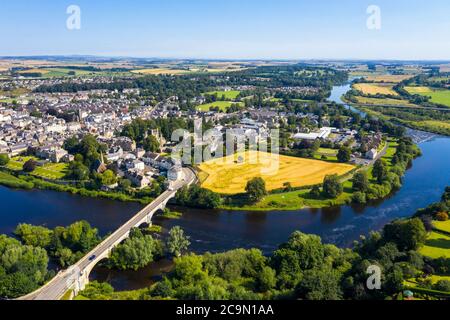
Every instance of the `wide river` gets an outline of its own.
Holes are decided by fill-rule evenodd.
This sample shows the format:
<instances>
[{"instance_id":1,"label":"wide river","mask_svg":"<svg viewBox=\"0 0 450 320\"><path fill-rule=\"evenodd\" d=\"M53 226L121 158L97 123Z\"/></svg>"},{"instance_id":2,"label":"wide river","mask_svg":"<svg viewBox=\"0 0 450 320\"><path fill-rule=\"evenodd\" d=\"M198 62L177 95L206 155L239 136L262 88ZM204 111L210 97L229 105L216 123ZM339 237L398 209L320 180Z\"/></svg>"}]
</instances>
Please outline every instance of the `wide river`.
<instances>
[{"instance_id":1,"label":"wide river","mask_svg":"<svg viewBox=\"0 0 450 320\"><path fill-rule=\"evenodd\" d=\"M415 160L403 179L403 187L388 198L381 201L363 206L346 206L323 209L307 209L292 211L251 212L243 211L203 210L184 208L174 208L183 213L183 218L176 220L168 220L155 217L155 223L162 225L165 232L175 225L180 225L191 238L191 250L198 253L223 251L239 247L248 248L256 247L268 254L288 238L295 230L320 235L324 241L345 247L351 245L353 241L373 230L378 230L393 219L410 216L417 210L439 200L444 189L450 182L450 137L437 137L419 144L423 152L423 156ZM52 227L69 224L82 219L86 220L99 229L103 235L118 228L143 206L133 203L124 203L100 199L92 199L74 195L49 191L22 191L0 187L0 233L11 234L18 223L28 223ZM117 290L133 289L146 286L151 282L151 277L168 268L170 264L165 260L137 272L110 272L100 268L92 273L93 278L110 281ZM344 93L346 89L337 87L340 92ZM335 97L341 96L334 90Z\"/></svg>"}]
</instances>

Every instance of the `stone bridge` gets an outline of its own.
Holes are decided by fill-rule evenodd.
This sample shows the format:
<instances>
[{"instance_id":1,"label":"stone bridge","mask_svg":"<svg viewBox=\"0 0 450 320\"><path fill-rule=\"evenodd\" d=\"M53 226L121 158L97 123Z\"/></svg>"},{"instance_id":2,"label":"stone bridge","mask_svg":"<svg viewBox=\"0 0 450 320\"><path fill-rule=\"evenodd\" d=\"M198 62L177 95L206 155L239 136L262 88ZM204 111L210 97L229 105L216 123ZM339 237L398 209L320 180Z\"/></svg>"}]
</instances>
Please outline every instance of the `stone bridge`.
<instances>
[{"instance_id":1,"label":"stone bridge","mask_svg":"<svg viewBox=\"0 0 450 320\"><path fill-rule=\"evenodd\" d=\"M71 292L72 296L77 295L80 291L84 289L89 282L89 275L97 263L104 259L108 258L114 248L129 236L131 229L138 227L144 223L147 223L151 225L153 216L156 212L165 208L169 200L175 197L177 191L183 186L193 184L196 180L196 176L192 169L188 168L183 168L183 178L178 181L173 183L171 187L133 217L112 234L104 240L95 248L74 265L67 269L57 274L52 280L36 291L26 296L19 298L19 300L60 300L67 292Z\"/></svg>"}]
</instances>

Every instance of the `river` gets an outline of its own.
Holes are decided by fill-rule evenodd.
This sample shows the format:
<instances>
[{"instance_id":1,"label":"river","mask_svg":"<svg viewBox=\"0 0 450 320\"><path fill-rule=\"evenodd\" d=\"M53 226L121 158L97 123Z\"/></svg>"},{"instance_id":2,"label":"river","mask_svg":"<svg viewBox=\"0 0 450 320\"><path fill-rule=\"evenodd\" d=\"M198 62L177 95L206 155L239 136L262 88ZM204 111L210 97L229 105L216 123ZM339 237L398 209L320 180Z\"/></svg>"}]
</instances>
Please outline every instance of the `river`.
<instances>
[{"instance_id":1,"label":"river","mask_svg":"<svg viewBox=\"0 0 450 320\"><path fill-rule=\"evenodd\" d=\"M324 242L333 243L342 247L350 247L353 241L373 230L378 230L393 219L411 216L417 210L437 201L450 181L450 171L448 167L450 160L450 137L437 137L419 143L424 155L416 160L403 178L403 187L386 199L363 206L346 206L322 209L306 209L294 211L249 212L243 211L204 210L184 208L173 208L184 213L182 218L177 220L169 220L156 217L154 222L162 226L165 234L173 226L180 225L191 238L191 250L198 253L223 251L235 248L259 248L265 253L269 253L288 238L291 233L297 230L321 236ZM0 187L0 200L2 204L0 212L0 233L11 234L18 223L28 223L51 227L68 224L83 219L97 227L102 235L114 230L127 220L143 206L135 203L123 203L100 199L84 198L80 196L50 191L21 191ZM164 260L136 272L125 272L109 271L99 267L93 271L92 278L111 282L117 290L127 290L145 287L170 268L170 263ZM346 92L341 86L332 91L335 98Z\"/></svg>"}]
</instances>

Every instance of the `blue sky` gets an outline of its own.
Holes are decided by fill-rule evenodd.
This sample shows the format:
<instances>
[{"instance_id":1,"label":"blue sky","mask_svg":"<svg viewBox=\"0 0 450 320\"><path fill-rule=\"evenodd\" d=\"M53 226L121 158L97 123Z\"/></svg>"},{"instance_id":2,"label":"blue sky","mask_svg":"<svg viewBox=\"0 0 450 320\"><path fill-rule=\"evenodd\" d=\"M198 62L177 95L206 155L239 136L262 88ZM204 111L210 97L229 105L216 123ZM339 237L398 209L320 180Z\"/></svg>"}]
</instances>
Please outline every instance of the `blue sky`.
<instances>
[{"instance_id":1,"label":"blue sky","mask_svg":"<svg viewBox=\"0 0 450 320\"><path fill-rule=\"evenodd\" d=\"M125 1L83 0L42 0L38 1L22 0L0 0L0 55L37 55L84 54L118 56L186 58L211 58L254 59L258 58L291 59L450 59L450 0L315 0L311 1L299 0L129 0ZM69 31L66 27L66 8L73 3L81 8L81 29ZM381 8L381 30L370 30L366 27L367 7L374 4Z\"/></svg>"}]
</instances>

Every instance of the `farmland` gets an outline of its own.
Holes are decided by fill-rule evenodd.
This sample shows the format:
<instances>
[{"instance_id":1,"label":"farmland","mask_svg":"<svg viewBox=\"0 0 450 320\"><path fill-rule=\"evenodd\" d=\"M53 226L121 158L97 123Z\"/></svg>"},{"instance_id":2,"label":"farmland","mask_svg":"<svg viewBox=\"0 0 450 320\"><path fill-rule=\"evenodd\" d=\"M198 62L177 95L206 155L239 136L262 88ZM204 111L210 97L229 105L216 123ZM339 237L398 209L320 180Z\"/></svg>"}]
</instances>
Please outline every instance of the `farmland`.
<instances>
[{"instance_id":1,"label":"farmland","mask_svg":"<svg viewBox=\"0 0 450 320\"><path fill-rule=\"evenodd\" d=\"M353 86L356 90L360 91L364 94L369 95L375 95L379 94L386 95L394 95L394 96L398 95L393 89L394 84L368 83L357 83L359 84L354 84Z\"/></svg>"},{"instance_id":2,"label":"farmland","mask_svg":"<svg viewBox=\"0 0 450 320\"><path fill-rule=\"evenodd\" d=\"M404 80L412 78L415 75L391 75L385 74L387 75L370 75L365 77L366 80L369 81L377 82L394 83L398 83Z\"/></svg>"},{"instance_id":3,"label":"farmland","mask_svg":"<svg viewBox=\"0 0 450 320\"><path fill-rule=\"evenodd\" d=\"M267 190L281 189L286 182L290 182L293 187L299 187L312 185L322 183L325 176L331 174L335 174L342 175L352 170L355 166L344 164L337 164L314 160L284 156L280 155L278 169L276 157L268 153L252 151L244 153L240 153L220 159L216 159L203 163L198 168L208 176L202 183L203 187L222 194L236 194L245 192L245 188L248 181L256 177L261 177L265 180ZM264 168L272 168L273 170L264 171Z\"/></svg>"},{"instance_id":4,"label":"farmland","mask_svg":"<svg viewBox=\"0 0 450 320\"><path fill-rule=\"evenodd\" d=\"M406 100L402 100L389 98L381 98L383 99L365 97L357 96L356 98L359 104L366 104L371 105L369 104L377 105L400 106L398 105L405 106L415 106L415 105Z\"/></svg>"},{"instance_id":5,"label":"farmland","mask_svg":"<svg viewBox=\"0 0 450 320\"><path fill-rule=\"evenodd\" d=\"M418 251L423 255L434 259L442 257L450 258L450 237L440 233L436 232L431 232L428 237L424 247Z\"/></svg>"},{"instance_id":6,"label":"farmland","mask_svg":"<svg viewBox=\"0 0 450 320\"><path fill-rule=\"evenodd\" d=\"M450 90L441 89L437 89L437 90L427 87L405 87L406 90L411 94L419 94L419 95L431 97L431 102L444 105L450 107Z\"/></svg>"},{"instance_id":7,"label":"farmland","mask_svg":"<svg viewBox=\"0 0 450 320\"><path fill-rule=\"evenodd\" d=\"M434 221L433 224L436 230L443 232L448 233L450 234L450 220L448 221Z\"/></svg>"},{"instance_id":8,"label":"farmland","mask_svg":"<svg viewBox=\"0 0 450 320\"><path fill-rule=\"evenodd\" d=\"M161 68L152 68L148 69L144 69L134 70L131 72L137 74L150 75L177 75L189 73L190 71L186 69L179 69Z\"/></svg>"}]
</instances>

